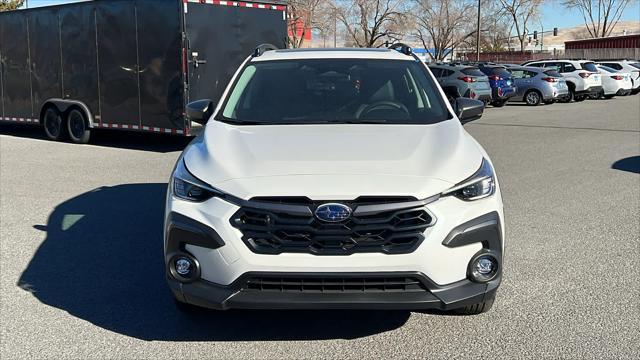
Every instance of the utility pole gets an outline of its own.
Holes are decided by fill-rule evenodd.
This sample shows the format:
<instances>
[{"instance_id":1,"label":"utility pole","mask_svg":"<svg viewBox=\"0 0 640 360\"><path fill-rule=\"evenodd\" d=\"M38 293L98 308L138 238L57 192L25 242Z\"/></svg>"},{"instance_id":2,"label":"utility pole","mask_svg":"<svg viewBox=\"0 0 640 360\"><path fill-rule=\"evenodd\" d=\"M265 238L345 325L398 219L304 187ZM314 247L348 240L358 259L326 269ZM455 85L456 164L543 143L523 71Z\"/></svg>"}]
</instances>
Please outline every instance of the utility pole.
<instances>
[{"instance_id":1,"label":"utility pole","mask_svg":"<svg viewBox=\"0 0 640 360\"><path fill-rule=\"evenodd\" d=\"M481 0L478 0L477 24L476 35L477 46L476 53L476 61L480 62L480 32L481 12Z\"/></svg>"}]
</instances>

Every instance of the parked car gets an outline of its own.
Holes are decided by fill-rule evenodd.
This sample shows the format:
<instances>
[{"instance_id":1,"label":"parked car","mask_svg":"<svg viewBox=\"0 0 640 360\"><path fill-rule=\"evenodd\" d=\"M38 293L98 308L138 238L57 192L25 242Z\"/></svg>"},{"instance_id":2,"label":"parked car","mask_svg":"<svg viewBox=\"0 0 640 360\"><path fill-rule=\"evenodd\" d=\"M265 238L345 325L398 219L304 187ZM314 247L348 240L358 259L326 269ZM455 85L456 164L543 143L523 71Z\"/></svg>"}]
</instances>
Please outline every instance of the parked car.
<instances>
[{"instance_id":1,"label":"parked car","mask_svg":"<svg viewBox=\"0 0 640 360\"><path fill-rule=\"evenodd\" d=\"M603 65L621 72L625 73L629 73L632 83L632 89L631 93L636 94L640 93L640 62L633 60L609 60L605 61L599 61L598 64Z\"/></svg>"},{"instance_id":2,"label":"parked car","mask_svg":"<svg viewBox=\"0 0 640 360\"><path fill-rule=\"evenodd\" d=\"M258 51L241 66L217 105L208 99L188 104L189 118L207 123L204 132L187 147L178 160L170 180L166 202L165 239L166 277L180 308L188 304L220 309L239 308L309 309L313 308L438 309L477 315L492 307L501 278L504 228L502 196L490 159L479 143L464 130L461 124L480 117L485 107L480 101L458 97L451 106L426 67L405 45L401 51L370 49L331 50L303 49Z\"/></svg>"},{"instance_id":3,"label":"parked car","mask_svg":"<svg viewBox=\"0 0 640 360\"><path fill-rule=\"evenodd\" d=\"M602 84L600 74L594 62L583 60L543 60L541 61L532 61L524 63L523 66L528 66L537 67L554 70L562 74L566 81L569 89L569 95L559 101L566 102L573 100L577 102L585 100L589 95L598 95L602 90Z\"/></svg>"},{"instance_id":4,"label":"parked car","mask_svg":"<svg viewBox=\"0 0 640 360\"><path fill-rule=\"evenodd\" d=\"M492 101L490 84L487 76L476 67L444 65L428 65L429 68L447 95L450 101L459 97L465 97L482 101L486 104Z\"/></svg>"},{"instance_id":5,"label":"parked car","mask_svg":"<svg viewBox=\"0 0 640 360\"><path fill-rule=\"evenodd\" d=\"M492 100L491 104L496 107L503 107L507 101L516 94L516 88L511 74L504 66L498 65L481 65L479 68L484 74L488 76L489 81L492 91Z\"/></svg>"},{"instance_id":6,"label":"parked car","mask_svg":"<svg viewBox=\"0 0 640 360\"><path fill-rule=\"evenodd\" d=\"M602 83L603 89L598 97L609 99L615 96L626 96L631 93L633 85L630 74L625 72L621 72L615 69L601 65L597 65L598 68L602 76Z\"/></svg>"},{"instance_id":7,"label":"parked car","mask_svg":"<svg viewBox=\"0 0 640 360\"><path fill-rule=\"evenodd\" d=\"M569 91L565 81L561 74L554 70L550 70L533 67L512 66L508 68L514 79L517 90L515 96L509 101L522 101L530 105L535 106L541 103L550 104L561 98L567 96Z\"/></svg>"}]
</instances>

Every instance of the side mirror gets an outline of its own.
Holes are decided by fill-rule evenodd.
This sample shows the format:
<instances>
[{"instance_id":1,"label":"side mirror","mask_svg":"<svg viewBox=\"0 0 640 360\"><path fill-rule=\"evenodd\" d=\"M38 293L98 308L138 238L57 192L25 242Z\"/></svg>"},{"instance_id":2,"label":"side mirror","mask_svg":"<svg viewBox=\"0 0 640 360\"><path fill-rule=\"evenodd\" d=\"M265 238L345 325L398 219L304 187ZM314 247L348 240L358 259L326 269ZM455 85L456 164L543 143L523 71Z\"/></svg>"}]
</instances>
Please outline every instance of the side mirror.
<instances>
[{"instance_id":1,"label":"side mirror","mask_svg":"<svg viewBox=\"0 0 640 360\"><path fill-rule=\"evenodd\" d=\"M462 124L466 124L467 123L478 119L482 117L485 106L483 102L478 100L471 99L463 97L458 97L455 101L453 106L457 116Z\"/></svg>"},{"instance_id":2,"label":"side mirror","mask_svg":"<svg viewBox=\"0 0 640 360\"><path fill-rule=\"evenodd\" d=\"M189 103L186 108L187 112L187 116L189 120L193 121L200 124L205 125L209 119L212 115L215 109L215 105L213 101L208 99L200 100Z\"/></svg>"}]
</instances>

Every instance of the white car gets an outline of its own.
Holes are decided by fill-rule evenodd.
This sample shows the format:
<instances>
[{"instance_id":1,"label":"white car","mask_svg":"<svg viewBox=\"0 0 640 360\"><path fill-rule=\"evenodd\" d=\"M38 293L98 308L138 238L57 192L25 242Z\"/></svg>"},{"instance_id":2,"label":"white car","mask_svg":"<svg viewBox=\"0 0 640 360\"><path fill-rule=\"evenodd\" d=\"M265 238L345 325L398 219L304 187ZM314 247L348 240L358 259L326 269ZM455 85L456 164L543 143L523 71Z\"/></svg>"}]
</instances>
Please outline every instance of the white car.
<instances>
[{"instance_id":1,"label":"white car","mask_svg":"<svg viewBox=\"0 0 640 360\"><path fill-rule=\"evenodd\" d=\"M565 102L569 102L573 100L578 102L586 99L590 96L598 96L602 90L602 81L598 70L594 62L583 60L543 60L539 61L528 61L522 65L556 70L563 75L569 88L569 95L560 101Z\"/></svg>"},{"instance_id":2,"label":"white car","mask_svg":"<svg viewBox=\"0 0 640 360\"><path fill-rule=\"evenodd\" d=\"M598 64L598 68L602 76L602 81L603 89L600 95L605 98L612 98L615 96L625 96L631 93L633 84L629 73L620 72L612 68Z\"/></svg>"},{"instance_id":3,"label":"white car","mask_svg":"<svg viewBox=\"0 0 640 360\"><path fill-rule=\"evenodd\" d=\"M217 309L243 308L254 309L315 309L319 308L430 309L453 310L470 315L490 310L501 280L505 230L502 197L491 160L478 142L467 133L461 124L481 117L484 106L480 101L460 97L451 105L426 66L403 44L398 51L386 49L278 50L261 46L238 70L220 101L201 100L188 105L189 118L206 124L205 130L183 151L171 177L166 201L165 254L167 280L180 308L192 305Z\"/></svg>"},{"instance_id":4,"label":"white car","mask_svg":"<svg viewBox=\"0 0 640 360\"><path fill-rule=\"evenodd\" d=\"M631 60L607 60L598 62L598 64L603 65L621 72L630 74L632 83L632 94L636 94L640 92L640 62Z\"/></svg>"}]
</instances>

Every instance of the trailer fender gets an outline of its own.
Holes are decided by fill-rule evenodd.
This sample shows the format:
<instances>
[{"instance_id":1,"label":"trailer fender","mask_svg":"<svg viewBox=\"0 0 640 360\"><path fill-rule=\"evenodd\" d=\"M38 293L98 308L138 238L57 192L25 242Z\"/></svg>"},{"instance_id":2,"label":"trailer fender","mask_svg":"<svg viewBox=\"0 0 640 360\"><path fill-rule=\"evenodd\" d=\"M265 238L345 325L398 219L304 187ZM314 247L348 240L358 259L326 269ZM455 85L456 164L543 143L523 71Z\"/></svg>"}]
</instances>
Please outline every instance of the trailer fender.
<instances>
[{"instance_id":1,"label":"trailer fender","mask_svg":"<svg viewBox=\"0 0 640 360\"><path fill-rule=\"evenodd\" d=\"M88 127L93 128L95 123L93 114L92 113L87 105L80 101L74 100L69 100L56 98L45 100L42 106L40 112L40 118L42 121L42 117L46 108L51 105L55 106L61 113L65 113L71 106L76 106L83 110L85 114L88 121Z\"/></svg>"}]
</instances>

